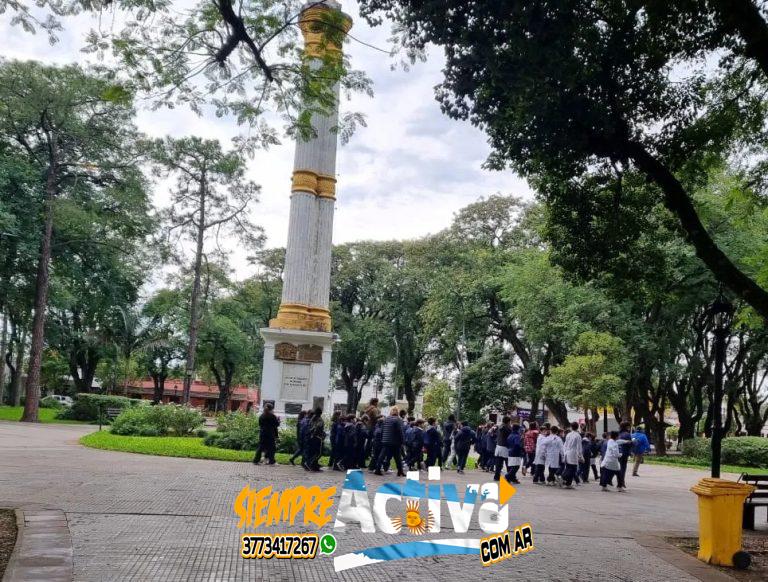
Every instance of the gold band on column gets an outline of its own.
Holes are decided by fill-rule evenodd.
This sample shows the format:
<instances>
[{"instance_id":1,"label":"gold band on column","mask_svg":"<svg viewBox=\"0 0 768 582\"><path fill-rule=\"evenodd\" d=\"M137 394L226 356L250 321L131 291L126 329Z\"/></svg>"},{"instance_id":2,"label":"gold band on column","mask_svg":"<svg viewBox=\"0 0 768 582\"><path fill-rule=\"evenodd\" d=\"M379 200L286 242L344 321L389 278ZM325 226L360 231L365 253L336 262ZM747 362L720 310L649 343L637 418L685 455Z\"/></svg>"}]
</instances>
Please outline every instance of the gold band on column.
<instances>
[{"instance_id":1,"label":"gold band on column","mask_svg":"<svg viewBox=\"0 0 768 582\"><path fill-rule=\"evenodd\" d=\"M301 191L317 195L317 196L335 200L336 196L336 178L332 176L322 175L310 170L297 170L293 172L291 192Z\"/></svg>"},{"instance_id":2,"label":"gold band on column","mask_svg":"<svg viewBox=\"0 0 768 582\"><path fill-rule=\"evenodd\" d=\"M325 29L331 26L329 13L334 9L326 5L318 4L303 11L300 17L299 24L305 43L305 56L312 58L322 58L328 53L341 56L341 46L336 40L327 38ZM342 12L342 18L339 26L345 34L352 28L352 19Z\"/></svg>"},{"instance_id":3,"label":"gold band on column","mask_svg":"<svg viewBox=\"0 0 768 582\"><path fill-rule=\"evenodd\" d=\"M330 332L332 324L330 312L327 308L310 306L302 304L287 304L281 304L276 318L270 320L269 328L274 328L293 329L307 331Z\"/></svg>"}]
</instances>

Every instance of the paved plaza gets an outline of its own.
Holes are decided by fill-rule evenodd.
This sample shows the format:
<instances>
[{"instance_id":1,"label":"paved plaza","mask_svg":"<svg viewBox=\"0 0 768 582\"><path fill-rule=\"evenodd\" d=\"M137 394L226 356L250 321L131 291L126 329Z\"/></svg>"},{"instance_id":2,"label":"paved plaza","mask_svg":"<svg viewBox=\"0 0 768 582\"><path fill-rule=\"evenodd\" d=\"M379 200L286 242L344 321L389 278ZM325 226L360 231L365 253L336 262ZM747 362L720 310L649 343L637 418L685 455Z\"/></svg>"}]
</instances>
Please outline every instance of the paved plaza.
<instances>
[{"instance_id":1,"label":"paved plaza","mask_svg":"<svg viewBox=\"0 0 768 582\"><path fill-rule=\"evenodd\" d=\"M342 473L309 474L299 468L287 466L266 467L240 463L156 457L89 449L78 445L78 439L94 427L58 425L29 425L0 422L0 506L32 510L55 509L64 513L72 541L75 581L222 581L237 580L306 581L340 580L448 579L497 580L502 576L521 581L695 581L685 555L654 548L649 536L663 532L694 532L696 528L696 498L688 489L705 473L693 470L644 465L639 478L629 478L629 493L604 493L593 483L572 491L534 486L526 477L511 502L510 526L530 521L535 535L535 551L482 569L476 556L431 557L368 566L335 574L331 558L320 556L313 560L242 560L238 554L239 532L232 505L236 495L246 483L257 489L271 484L277 489L310 484L342 487ZM400 539L386 534L362 534L355 524L333 532L338 540L337 555L356 549L393 543ZM487 473L468 471L466 475L445 472L442 480L463 485L488 481ZM443 503L443 532L432 537L451 538L450 519ZM366 473L369 490L394 476L379 477ZM481 537L475 511L468 533L462 537Z\"/></svg>"}]
</instances>

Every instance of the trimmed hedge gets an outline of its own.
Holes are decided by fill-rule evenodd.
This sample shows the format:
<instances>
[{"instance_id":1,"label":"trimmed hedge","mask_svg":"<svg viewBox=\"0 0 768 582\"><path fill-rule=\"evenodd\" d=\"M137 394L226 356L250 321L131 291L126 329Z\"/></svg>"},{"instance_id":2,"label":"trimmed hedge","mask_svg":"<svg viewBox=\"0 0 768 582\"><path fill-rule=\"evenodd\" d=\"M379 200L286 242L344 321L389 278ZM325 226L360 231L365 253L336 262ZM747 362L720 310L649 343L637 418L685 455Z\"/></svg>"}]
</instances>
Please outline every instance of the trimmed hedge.
<instances>
[{"instance_id":1,"label":"trimmed hedge","mask_svg":"<svg viewBox=\"0 0 768 582\"><path fill-rule=\"evenodd\" d=\"M149 436L166 436L171 430L178 436L187 436L201 427L204 423L205 418L200 411L192 407L173 404L160 404L153 406L143 406L126 408L113 422L111 432L118 435Z\"/></svg>"},{"instance_id":2,"label":"trimmed hedge","mask_svg":"<svg viewBox=\"0 0 768 582\"><path fill-rule=\"evenodd\" d=\"M103 411L103 423L108 423L106 412L107 408L117 408L124 409L139 406L148 402L138 399L133 399L121 396L81 393L76 395L73 405L60 411L57 417L62 419L88 421L99 421L99 407Z\"/></svg>"},{"instance_id":3,"label":"trimmed hedge","mask_svg":"<svg viewBox=\"0 0 768 582\"><path fill-rule=\"evenodd\" d=\"M205 436L204 445L235 450L255 450L259 443L259 433L258 416L246 414L239 412L218 415L217 421L217 430ZM279 429L277 452L294 453L297 445L295 422Z\"/></svg>"},{"instance_id":4,"label":"trimmed hedge","mask_svg":"<svg viewBox=\"0 0 768 582\"><path fill-rule=\"evenodd\" d=\"M757 437L731 437L723 439L721 463L759 468L768 468L768 439ZM683 442L682 449L684 456L694 458L709 463L711 462L711 443L709 438L694 438Z\"/></svg>"}]
</instances>

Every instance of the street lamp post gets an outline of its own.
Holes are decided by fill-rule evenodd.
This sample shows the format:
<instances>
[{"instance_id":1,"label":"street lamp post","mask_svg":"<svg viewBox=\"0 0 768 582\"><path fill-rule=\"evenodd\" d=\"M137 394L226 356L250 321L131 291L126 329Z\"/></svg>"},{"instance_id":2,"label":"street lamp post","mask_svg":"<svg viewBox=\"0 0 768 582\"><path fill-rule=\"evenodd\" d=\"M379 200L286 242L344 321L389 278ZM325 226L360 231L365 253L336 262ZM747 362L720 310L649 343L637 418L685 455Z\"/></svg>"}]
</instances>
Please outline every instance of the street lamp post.
<instances>
[{"instance_id":1,"label":"street lamp post","mask_svg":"<svg viewBox=\"0 0 768 582\"><path fill-rule=\"evenodd\" d=\"M714 409L712 431L712 461L711 474L712 478L720 478L722 437L722 417L723 383L726 352L726 343L729 333L734 310L733 306L724 296L721 292L709 308L709 314L712 320L715 343L715 383L713 399Z\"/></svg>"}]
</instances>

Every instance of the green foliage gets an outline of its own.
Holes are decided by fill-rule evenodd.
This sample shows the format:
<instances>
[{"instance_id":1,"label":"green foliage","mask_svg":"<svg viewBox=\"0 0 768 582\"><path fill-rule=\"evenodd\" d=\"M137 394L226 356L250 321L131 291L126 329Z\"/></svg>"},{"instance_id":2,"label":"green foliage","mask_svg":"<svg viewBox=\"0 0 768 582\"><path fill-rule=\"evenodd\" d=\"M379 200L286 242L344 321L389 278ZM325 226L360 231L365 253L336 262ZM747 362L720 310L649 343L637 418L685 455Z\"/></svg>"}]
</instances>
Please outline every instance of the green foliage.
<instances>
[{"instance_id":1,"label":"green foliage","mask_svg":"<svg viewBox=\"0 0 768 582\"><path fill-rule=\"evenodd\" d=\"M208 434L205 438L205 445L210 446L236 450L255 450L259 442L259 435L258 416L247 414L238 411L225 414L219 414L217 418L217 430Z\"/></svg>"},{"instance_id":2,"label":"green foliage","mask_svg":"<svg viewBox=\"0 0 768 582\"><path fill-rule=\"evenodd\" d=\"M434 417L438 419L444 419L454 411L455 392L447 380L433 378L424 391L422 414L423 418L427 418Z\"/></svg>"},{"instance_id":3,"label":"green foliage","mask_svg":"<svg viewBox=\"0 0 768 582\"><path fill-rule=\"evenodd\" d=\"M217 431L208 434L205 438L205 445L228 449L253 451L258 447L259 439L259 433L258 416L244 413L238 411L225 414L220 414L217 418ZM287 423L279 428L278 435L277 451L284 453L294 453L297 446L295 424Z\"/></svg>"},{"instance_id":4,"label":"green foliage","mask_svg":"<svg viewBox=\"0 0 768 582\"><path fill-rule=\"evenodd\" d=\"M768 468L768 440L760 437L729 437L722 440L722 454L721 459L723 463L738 465L746 467ZM693 458L703 462L711 463L712 452L710 439L702 438L684 440L682 448L684 456Z\"/></svg>"},{"instance_id":5,"label":"green foliage","mask_svg":"<svg viewBox=\"0 0 768 582\"><path fill-rule=\"evenodd\" d=\"M159 404L151 406L142 406L125 409L112 423L112 433L120 435L160 436L166 435L171 431L177 436L186 436L202 426L205 420L203 414L195 408L173 404Z\"/></svg>"},{"instance_id":6,"label":"green foliage","mask_svg":"<svg viewBox=\"0 0 768 582\"><path fill-rule=\"evenodd\" d=\"M486 351L481 357L466 368L463 378L461 414L466 417L476 421L479 413L482 409L507 410L515 404L517 399L517 393L515 387L510 383L511 369L509 357L501 347L495 347Z\"/></svg>"},{"instance_id":7,"label":"green foliage","mask_svg":"<svg viewBox=\"0 0 768 582\"><path fill-rule=\"evenodd\" d=\"M571 352L560 365L553 368L544 383L544 394L562 400L580 409L603 407L618 403L623 396L625 379L628 369L628 359L626 349L622 340L607 333L589 331L579 335Z\"/></svg>"},{"instance_id":8,"label":"green foliage","mask_svg":"<svg viewBox=\"0 0 768 582\"><path fill-rule=\"evenodd\" d=\"M116 408L123 409L140 406L142 406L147 403L138 399L132 399L121 396L92 394L81 393L76 395L72 406L61 411L58 417L63 419L74 420L92 421L96 422L99 420L100 410L103 415L103 422L108 424L109 420L106 415L107 408Z\"/></svg>"},{"instance_id":9,"label":"green foliage","mask_svg":"<svg viewBox=\"0 0 768 582\"><path fill-rule=\"evenodd\" d=\"M63 404L51 396L48 396L40 400L40 408L44 408L58 410L64 408Z\"/></svg>"}]
</instances>

